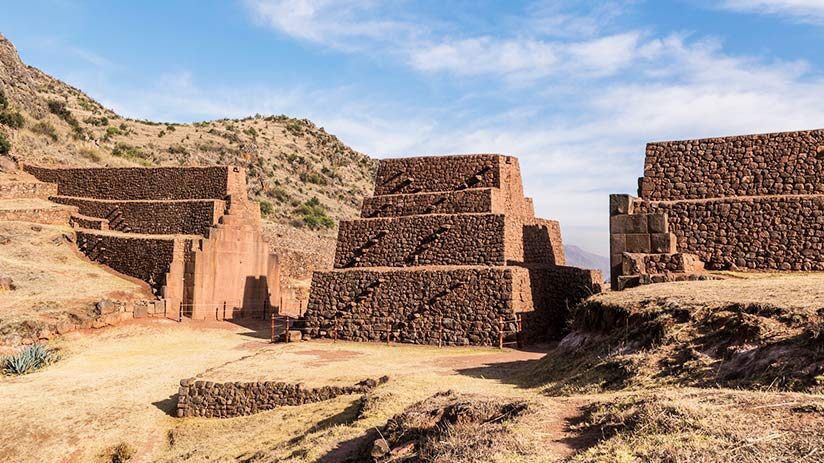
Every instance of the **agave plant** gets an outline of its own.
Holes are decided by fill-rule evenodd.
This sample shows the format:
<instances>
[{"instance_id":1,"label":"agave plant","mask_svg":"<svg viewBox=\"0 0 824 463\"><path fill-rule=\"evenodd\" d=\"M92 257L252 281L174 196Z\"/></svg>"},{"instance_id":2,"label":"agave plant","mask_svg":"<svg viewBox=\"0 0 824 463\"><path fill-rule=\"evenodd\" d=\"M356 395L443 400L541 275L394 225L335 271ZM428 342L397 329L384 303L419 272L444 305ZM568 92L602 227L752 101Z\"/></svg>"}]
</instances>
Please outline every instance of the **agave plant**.
<instances>
[{"instance_id":1,"label":"agave plant","mask_svg":"<svg viewBox=\"0 0 824 463\"><path fill-rule=\"evenodd\" d=\"M54 351L40 344L35 344L25 348L14 354L3 358L0 364L4 373L10 375L21 375L29 373L55 362L59 357Z\"/></svg>"}]
</instances>

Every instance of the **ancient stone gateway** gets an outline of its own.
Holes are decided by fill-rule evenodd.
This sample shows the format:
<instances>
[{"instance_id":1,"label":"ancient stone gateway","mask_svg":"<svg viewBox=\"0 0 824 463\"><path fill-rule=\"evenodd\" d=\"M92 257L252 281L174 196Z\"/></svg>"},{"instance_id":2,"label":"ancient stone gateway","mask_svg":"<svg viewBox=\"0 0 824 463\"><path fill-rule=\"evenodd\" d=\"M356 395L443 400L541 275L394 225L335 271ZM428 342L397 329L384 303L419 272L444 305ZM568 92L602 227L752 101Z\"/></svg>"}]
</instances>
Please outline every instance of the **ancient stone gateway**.
<instances>
[{"instance_id":1,"label":"ancient stone gateway","mask_svg":"<svg viewBox=\"0 0 824 463\"><path fill-rule=\"evenodd\" d=\"M711 270L824 271L824 130L806 131L654 143L647 144L644 175L639 181L639 198L626 195L611 195L610 206L612 286L616 289L649 282L700 278L704 267Z\"/></svg>"},{"instance_id":2,"label":"ancient stone gateway","mask_svg":"<svg viewBox=\"0 0 824 463\"><path fill-rule=\"evenodd\" d=\"M49 196L51 201L77 208L69 220L76 229L77 245L88 257L121 273L147 282L157 296L165 300L167 317L175 318L182 315L195 319L226 319L255 314L261 316L279 296L279 262L262 237L259 206L247 198L245 170L235 167L73 168L58 169L24 166L25 170L41 181L56 185L56 194Z\"/></svg>"},{"instance_id":3,"label":"ancient stone gateway","mask_svg":"<svg viewBox=\"0 0 824 463\"><path fill-rule=\"evenodd\" d=\"M532 200L524 197L518 160L510 156L483 154L472 155L391 159L381 161L377 174L374 197L364 200L360 219L341 222L333 271L314 272L305 320L307 335L362 341L374 341L390 338L399 342L460 345L497 345L500 333L512 339L521 334L525 340L547 339L561 332L567 308L600 289L600 272L565 266L559 222L535 218Z\"/></svg>"}]
</instances>

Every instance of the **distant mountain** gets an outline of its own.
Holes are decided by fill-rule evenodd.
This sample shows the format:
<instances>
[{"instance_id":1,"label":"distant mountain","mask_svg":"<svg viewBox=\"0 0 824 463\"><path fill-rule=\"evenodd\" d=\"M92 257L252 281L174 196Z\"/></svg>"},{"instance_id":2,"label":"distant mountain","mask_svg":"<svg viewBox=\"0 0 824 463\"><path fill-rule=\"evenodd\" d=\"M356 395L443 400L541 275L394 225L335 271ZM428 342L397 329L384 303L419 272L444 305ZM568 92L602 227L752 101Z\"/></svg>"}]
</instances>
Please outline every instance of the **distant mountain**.
<instances>
[{"instance_id":1,"label":"distant mountain","mask_svg":"<svg viewBox=\"0 0 824 463\"><path fill-rule=\"evenodd\" d=\"M567 265L584 268L593 269L597 269L601 271L605 279L609 280L610 274L610 267L609 258L589 252L575 245L564 245Z\"/></svg>"}]
</instances>

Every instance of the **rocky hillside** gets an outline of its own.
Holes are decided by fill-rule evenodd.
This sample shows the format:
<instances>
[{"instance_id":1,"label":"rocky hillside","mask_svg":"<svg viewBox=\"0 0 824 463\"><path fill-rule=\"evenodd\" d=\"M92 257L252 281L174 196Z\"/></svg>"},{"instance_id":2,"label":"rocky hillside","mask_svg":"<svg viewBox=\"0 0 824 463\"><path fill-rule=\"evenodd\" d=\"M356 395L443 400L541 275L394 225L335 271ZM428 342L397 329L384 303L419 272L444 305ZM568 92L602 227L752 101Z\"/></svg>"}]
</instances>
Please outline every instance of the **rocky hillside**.
<instances>
[{"instance_id":1,"label":"rocky hillside","mask_svg":"<svg viewBox=\"0 0 824 463\"><path fill-rule=\"evenodd\" d=\"M302 286L311 266L329 264L334 250L334 226L339 220L356 215L362 198L370 192L375 161L343 144L339 139L306 119L295 119L281 115L257 115L238 120L226 119L185 124L157 122L125 118L104 107L83 92L22 62L13 44L0 34L0 102L0 162L8 170L9 160L48 166L161 166L231 164L247 168L250 197L259 201L265 218L267 235L297 274L291 275L293 286Z\"/></svg>"},{"instance_id":2,"label":"rocky hillside","mask_svg":"<svg viewBox=\"0 0 824 463\"><path fill-rule=\"evenodd\" d=\"M127 119L107 109L82 92L22 62L11 42L0 35L0 89L4 90L7 102L0 131L11 144L9 154L18 161L48 165L72 165L129 166L238 164L248 169L250 194L265 203L264 211L272 221L303 223L304 214L299 206L315 197L333 219L352 216L360 205L360 200L371 188L371 175L375 161L345 145L339 139L309 121L280 116L257 115L239 120L226 119L188 124L165 123ZM318 220L304 225L324 228L328 222Z\"/></svg>"}]
</instances>

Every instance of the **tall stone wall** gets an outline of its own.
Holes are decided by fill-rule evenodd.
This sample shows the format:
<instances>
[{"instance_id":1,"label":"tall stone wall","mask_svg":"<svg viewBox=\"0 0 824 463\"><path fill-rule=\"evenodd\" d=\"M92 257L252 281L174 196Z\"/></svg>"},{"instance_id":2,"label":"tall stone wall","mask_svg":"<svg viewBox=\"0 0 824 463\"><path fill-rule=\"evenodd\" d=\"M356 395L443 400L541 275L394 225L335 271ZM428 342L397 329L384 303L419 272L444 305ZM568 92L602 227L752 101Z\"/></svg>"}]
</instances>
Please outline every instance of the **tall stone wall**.
<instances>
[{"instance_id":1,"label":"tall stone wall","mask_svg":"<svg viewBox=\"0 0 824 463\"><path fill-rule=\"evenodd\" d=\"M636 212L666 213L671 231L676 235L678 250L698 255L709 269L720 270L732 268L769 270L824 271L824 195L810 196L774 196L743 198L724 198L701 201L657 202L639 201L635 208Z\"/></svg>"},{"instance_id":2,"label":"tall stone wall","mask_svg":"<svg viewBox=\"0 0 824 463\"><path fill-rule=\"evenodd\" d=\"M466 345L493 345L497 343L499 318L503 317L508 323L514 319L512 274L511 269L483 267L456 267L436 270L409 270L395 269L387 271L363 270L348 270L336 272L316 272L313 278L306 321L307 333L314 337L334 337L356 341L379 341L387 339L387 330L392 330L392 339L398 342L421 344Z\"/></svg>"},{"instance_id":3,"label":"tall stone wall","mask_svg":"<svg viewBox=\"0 0 824 463\"><path fill-rule=\"evenodd\" d=\"M625 269L639 267L633 264L640 256L626 256L622 253L660 253L658 257L646 259L655 262L693 262L691 255L703 261L703 266L711 270L732 270L797 271L824 270L824 130L805 131L654 143L648 145L643 179L639 179L639 199L623 195L612 195L610 212L613 287L619 286ZM653 217L663 230L641 234L633 229ZM671 235L663 247L643 246L640 240ZM670 256L678 253L688 254L676 259ZM689 265L693 270L702 266Z\"/></svg>"},{"instance_id":4,"label":"tall stone wall","mask_svg":"<svg viewBox=\"0 0 824 463\"><path fill-rule=\"evenodd\" d=\"M564 327L563 319L569 304L573 305L587 295L600 290L599 272L563 267L564 257L558 222L534 218L532 201L524 197L517 158L499 155L469 155L385 160L379 166L374 198L365 200L361 219L340 223L334 271L314 273L305 320L307 335L363 341L393 340L401 342L448 345L497 345L501 336L512 342L517 337L541 341L558 334ZM529 318L525 325L517 322Z\"/></svg>"},{"instance_id":5,"label":"tall stone wall","mask_svg":"<svg viewBox=\"0 0 824 463\"><path fill-rule=\"evenodd\" d=\"M813 194L824 194L824 130L803 131L694 140L651 143L647 147L644 175L639 184L639 197L648 200L675 200L749 196Z\"/></svg>"}]
</instances>

